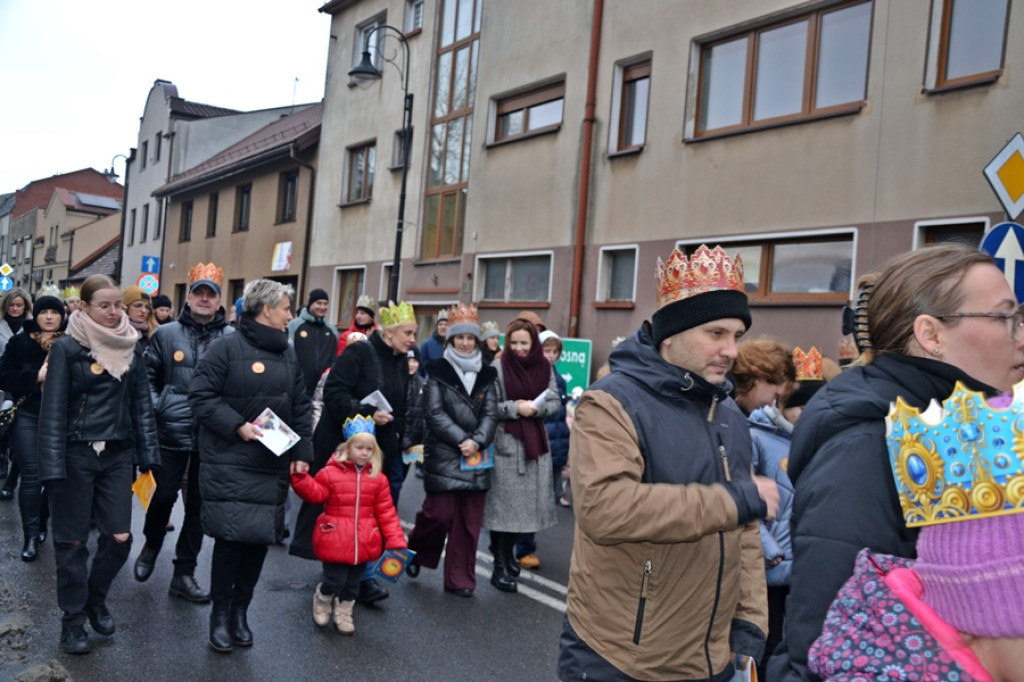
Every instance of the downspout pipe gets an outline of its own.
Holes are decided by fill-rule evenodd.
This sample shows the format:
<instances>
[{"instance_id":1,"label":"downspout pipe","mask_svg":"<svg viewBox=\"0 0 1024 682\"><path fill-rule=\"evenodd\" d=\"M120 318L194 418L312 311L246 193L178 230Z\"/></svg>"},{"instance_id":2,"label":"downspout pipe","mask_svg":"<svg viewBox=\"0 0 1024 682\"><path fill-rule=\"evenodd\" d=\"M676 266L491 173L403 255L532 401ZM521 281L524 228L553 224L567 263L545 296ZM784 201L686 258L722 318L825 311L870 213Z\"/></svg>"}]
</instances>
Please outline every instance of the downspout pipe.
<instances>
[{"instance_id":1,"label":"downspout pipe","mask_svg":"<svg viewBox=\"0 0 1024 682\"><path fill-rule=\"evenodd\" d=\"M299 290L296 296L298 302L305 300L310 265L308 261L312 228L316 175L316 171L314 166L298 158L295 148L295 143L291 142L289 146L289 154L291 159L301 166L309 170L310 176L310 186L308 194L306 225L303 243L303 267ZM294 303L292 308L297 311L300 304Z\"/></svg>"},{"instance_id":2,"label":"downspout pipe","mask_svg":"<svg viewBox=\"0 0 1024 682\"><path fill-rule=\"evenodd\" d=\"M603 19L604 0L594 0L592 26L589 57L585 112L583 124L583 142L579 170L579 186L577 200L576 225L571 289L569 337L577 337L579 329L579 321L582 293L582 282L588 217L594 130L598 65Z\"/></svg>"}]
</instances>

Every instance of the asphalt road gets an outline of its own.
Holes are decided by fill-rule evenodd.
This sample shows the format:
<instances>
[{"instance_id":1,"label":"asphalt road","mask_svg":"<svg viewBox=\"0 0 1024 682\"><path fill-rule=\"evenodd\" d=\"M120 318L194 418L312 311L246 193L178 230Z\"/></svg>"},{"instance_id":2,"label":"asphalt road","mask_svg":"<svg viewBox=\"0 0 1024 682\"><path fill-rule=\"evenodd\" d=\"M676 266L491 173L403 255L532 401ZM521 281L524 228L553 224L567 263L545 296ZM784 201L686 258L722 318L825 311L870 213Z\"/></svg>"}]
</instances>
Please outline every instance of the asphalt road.
<instances>
[{"instance_id":1,"label":"asphalt road","mask_svg":"<svg viewBox=\"0 0 1024 682\"><path fill-rule=\"evenodd\" d=\"M489 584L491 561L484 532L478 557L478 587L472 599L459 598L444 592L441 572L424 569L416 581L405 577L389 588L392 595L377 608L355 607L356 635L344 638L332 630L319 630L311 621L312 589L319 580L320 564L288 556L285 546L271 547L248 617L256 645L224 655L213 652L207 645L209 608L166 596L176 533L169 534L152 577L144 585L134 581L130 570L141 548L142 511L137 502L133 522L135 540L129 560L113 585L107 604L117 621L117 633L108 639L92 633L93 652L85 656L66 656L59 649L60 612L56 604L52 541L46 541L36 562L20 561L21 533L16 501L0 503L0 680L74 680L79 681L136 680L145 682L207 680L554 680L572 540L572 513L559 506L559 525L537 535L541 569L523 572L518 595L503 594ZM410 475L398 507L407 533L423 498L421 481ZM208 589L212 540L206 538L196 579ZM172 518L180 527L182 511L179 503Z\"/></svg>"}]
</instances>

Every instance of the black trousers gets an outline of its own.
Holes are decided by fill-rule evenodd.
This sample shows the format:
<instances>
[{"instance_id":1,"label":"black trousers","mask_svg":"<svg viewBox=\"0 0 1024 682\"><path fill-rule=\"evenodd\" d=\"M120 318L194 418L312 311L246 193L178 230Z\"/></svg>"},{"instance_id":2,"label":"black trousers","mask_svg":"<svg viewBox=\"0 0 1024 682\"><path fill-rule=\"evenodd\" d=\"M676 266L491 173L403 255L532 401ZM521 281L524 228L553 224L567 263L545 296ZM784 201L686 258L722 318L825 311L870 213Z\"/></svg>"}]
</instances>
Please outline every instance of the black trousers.
<instances>
[{"instance_id":1,"label":"black trousers","mask_svg":"<svg viewBox=\"0 0 1024 682\"><path fill-rule=\"evenodd\" d=\"M323 562L323 577L321 587L321 594L328 596L338 596L341 601L354 601L359 593L359 585L362 580L368 562L352 565L347 564Z\"/></svg>"},{"instance_id":2,"label":"black trousers","mask_svg":"<svg viewBox=\"0 0 1024 682\"><path fill-rule=\"evenodd\" d=\"M194 575L198 555L202 545L203 535L200 518L201 508L201 498L199 490L199 452L181 451L161 448L161 467L154 470L156 488L146 515L143 531L146 546L157 550L161 548L167 533L166 528L182 482L187 470L188 481L183 493L185 509L184 520L175 548L174 575Z\"/></svg>"},{"instance_id":3,"label":"black trousers","mask_svg":"<svg viewBox=\"0 0 1024 682\"><path fill-rule=\"evenodd\" d=\"M48 516L48 506L39 477L38 432L39 419L37 414L19 409L12 427L11 446L12 458L20 472L19 505L24 537L27 538L35 536L45 529Z\"/></svg>"},{"instance_id":4,"label":"black trousers","mask_svg":"<svg viewBox=\"0 0 1024 682\"><path fill-rule=\"evenodd\" d=\"M216 538L212 556L210 596L214 606L228 604L234 607L246 608L252 599L255 587L259 579L268 549L266 545L235 542Z\"/></svg>"},{"instance_id":5,"label":"black trousers","mask_svg":"<svg viewBox=\"0 0 1024 682\"><path fill-rule=\"evenodd\" d=\"M111 584L130 554L131 539L120 543L112 537L117 534L129 534L131 529L132 448L128 442L107 442L105 450L98 455L88 443L68 443L65 455L67 477L64 488L59 494L51 494L52 527L55 549L58 605L64 612L64 623L84 622L84 607L105 602ZM88 543L91 517L95 520L99 535L96 552L90 567Z\"/></svg>"}]
</instances>

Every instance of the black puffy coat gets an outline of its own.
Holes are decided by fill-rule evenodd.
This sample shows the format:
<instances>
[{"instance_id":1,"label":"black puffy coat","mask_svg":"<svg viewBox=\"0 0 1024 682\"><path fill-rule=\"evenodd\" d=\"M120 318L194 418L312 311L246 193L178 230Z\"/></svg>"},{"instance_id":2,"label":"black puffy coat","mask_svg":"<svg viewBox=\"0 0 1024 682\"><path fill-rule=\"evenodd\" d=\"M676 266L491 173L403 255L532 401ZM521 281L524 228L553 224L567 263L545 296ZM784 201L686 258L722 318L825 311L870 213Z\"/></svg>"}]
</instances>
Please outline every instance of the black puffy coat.
<instances>
[{"instance_id":1,"label":"black puffy coat","mask_svg":"<svg viewBox=\"0 0 1024 682\"><path fill-rule=\"evenodd\" d=\"M557 414L544 419L550 447L552 466L561 467L567 464L570 438L570 429L566 420L567 416L566 404L568 399L567 392L567 382L555 369L554 374L559 394L560 408Z\"/></svg>"},{"instance_id":2,"label":"black puffy coat","mask_svg":"<svg viewBox=\"0 0 1024 682\"><path fill-rule=\"evenodd\" d=\"M25 398L18 409L18 413L25 412L38 415L41 403L41 389L38 379L38 373L46 359L47 353L29 334L41 331L35 320L26 320L21 332L12 336L0 358L0 390L8 392L15 401Z\"/></svg>"},{"instance_id":3,"label":"black puffy coat","mask_svg":"<svg viewBox=\"0 0 1024 682\"><path fill-rule=\"evenodd\" d=\"M214 538L243 543L272 544L283 530L285 501L289 484L289 463L294 460L311 461L311 408L305 393L304 377L286 334L242 315L236 333L224 336L212 343L197 365L190 383L189 400L195 421L199 426L200 486L203 502L201 517L204 532ZM301 440L280 458L258 441L243 441L235 431L245 423L254 421L267 406L300 436Z\"/></svg>"},{"instance_id":4,"label":"black puffy coat","mask_svg":"<svg viewBox=\"0 0 1024 682\"><path fill-rule=\"evenodd\" d=\"M64 336L53 344L49 353L47 374L40 409L39 448L41 481L66 480L65 451L68 442L127 441L132 443L136 463L145 470L160 465L159 444L141 347L136 345L132 363L128 371L118 380L100 367L90 355L90 350L70 336Z\"/></svg>"},{"instance_id":5,"label":"black puffy coat","mask_svg":"<svg viewBox=\"0 0 1024 682\"><path fill-rule=\"evenodd\" d=\"M193 319L190 309L186 305L177 321L157 327L150 338L144 355L149 380L161 447L178 451L197 451L197 428L193 425L192 411L189 405L189 385L197 364L205 354L212 342L224 335L235 332L235 328L228 325L223 310L218 310L213 320L206 324L200 324Z\"/></svg>"},{"instance_id":6,"label":"black puffy coat","mask_svg":"<svg viewBox=\"0 0 1024 682\"><path fill-rule=\"evenodd\" d=\"M497 393L495 383L497 372L495 368L485 364L477 375L472 391L467 393L461 380L449 361L443 358L429 361L426 365L427 380L424 390L427 429L424 444L424 488L427 493L458 491L482 491L490 488L490 471L486 469L466 471L459 469L462 457L459 445L467 439L473 439L482 450L492 443L497 426Z\"/></svg>"}]
</instances>

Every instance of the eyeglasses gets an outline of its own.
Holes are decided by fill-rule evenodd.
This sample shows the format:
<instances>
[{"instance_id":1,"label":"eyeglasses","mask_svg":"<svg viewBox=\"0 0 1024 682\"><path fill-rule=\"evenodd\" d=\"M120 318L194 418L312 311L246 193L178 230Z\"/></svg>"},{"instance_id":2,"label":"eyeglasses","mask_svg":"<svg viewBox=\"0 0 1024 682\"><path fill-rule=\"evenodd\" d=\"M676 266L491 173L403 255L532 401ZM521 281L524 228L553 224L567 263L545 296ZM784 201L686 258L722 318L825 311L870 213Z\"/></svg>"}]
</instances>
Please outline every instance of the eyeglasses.
<instances>
[{"instance_id":1,"label":"eyeglasses","mask_svg":"<svg viewBox=\"0 0 1024 682\"><path fill-rule=\"evenodd\" d=\"M93 303L86 304L91 307L96 308L102 311L106 312L112 309L122 309L122 304L120 301L115 303L107 303L105 302L97 304L91 304Z\"/></svg>"},{"instance_id":2,"label":"eyeglasses","mask_svg":"<svg viewBox=\"0 0 1024 682\"><path fill-rule=\"evenodd\" d=\"M939 319L968 318L981 318L996 319L1010 322L1009 332L1012 340L1016 341L1021 329L1024 329L1024 312L1019 307L1016 311L1008 312L959 313L954 313L932 316Z\"/></svg>"}]
</instances>

